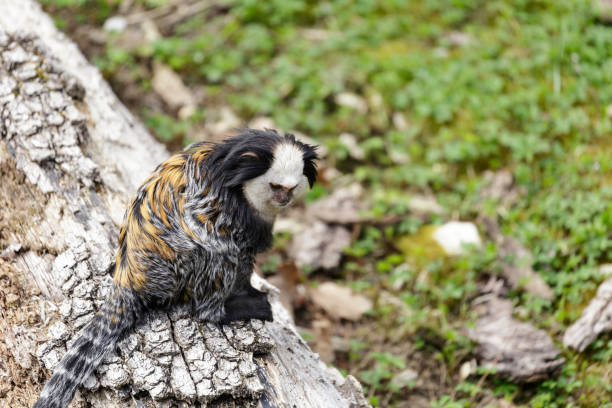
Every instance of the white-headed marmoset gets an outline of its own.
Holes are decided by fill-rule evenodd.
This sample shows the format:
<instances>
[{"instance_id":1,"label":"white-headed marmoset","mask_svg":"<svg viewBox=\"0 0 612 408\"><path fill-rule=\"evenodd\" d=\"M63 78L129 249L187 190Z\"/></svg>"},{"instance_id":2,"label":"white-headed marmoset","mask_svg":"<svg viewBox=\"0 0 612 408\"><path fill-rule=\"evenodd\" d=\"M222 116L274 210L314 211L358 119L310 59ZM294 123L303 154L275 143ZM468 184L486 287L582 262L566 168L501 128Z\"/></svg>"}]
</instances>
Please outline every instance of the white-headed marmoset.
<instances>
[{"instance_id":1,"label":"white-headed marmoset","mask_svg":"<svg viewBox=\"0 0 612 408\"><path fill-rule=\"evenodd\" d=\"M316 147L297 141L292 134L280 135L276 131L247 129L240 134L220 143L196 143L162 163L140 188L127 209L121 231L110 298L80 333L45 386L34 408L64 408L71 401L78 386L97 368L105 354L152 308L165 307L178 302L189 302L196 316L204 321L219 323L251 319L272 320L272 313L266 294L253 288L250 283L256 254L270 247L272 240L272 227L275 217L283 208L300 199L316 179Z\"/></svg>"}]
</instances>

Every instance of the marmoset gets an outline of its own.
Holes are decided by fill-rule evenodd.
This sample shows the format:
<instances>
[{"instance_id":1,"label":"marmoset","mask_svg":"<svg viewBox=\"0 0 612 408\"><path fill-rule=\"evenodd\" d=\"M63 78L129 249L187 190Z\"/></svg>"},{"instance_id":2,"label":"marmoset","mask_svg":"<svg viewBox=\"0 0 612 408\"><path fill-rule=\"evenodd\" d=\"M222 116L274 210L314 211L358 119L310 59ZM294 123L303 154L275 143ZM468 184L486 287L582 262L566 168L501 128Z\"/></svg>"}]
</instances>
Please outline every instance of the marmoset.
<instances>
[{"instance_id":1,"label":"marmoset","mask_svg":"<svg viewBox=\"0 0 612 408\"><path fill-rule=\"evenodd\" d=\"M276 131L247 129L239 135L217 144L203 142L194 144L162 163L139 189L126 211L120 235L110 298L85 327L62 359L51 378L46 384L34 408L64 408L72 399L78 386L96 369L106 353L143 317L147 310L185 301L192 306L194 315L204 321L224 324L236 320L259 319L272 321L272 313L266 294L253 288L250 283L256 254L270 247L272 242L272 225L277 214L291 203L300 199L316 180L316 147L297 141L292 134L279 135Z\"/></svg>"}]
</instances>

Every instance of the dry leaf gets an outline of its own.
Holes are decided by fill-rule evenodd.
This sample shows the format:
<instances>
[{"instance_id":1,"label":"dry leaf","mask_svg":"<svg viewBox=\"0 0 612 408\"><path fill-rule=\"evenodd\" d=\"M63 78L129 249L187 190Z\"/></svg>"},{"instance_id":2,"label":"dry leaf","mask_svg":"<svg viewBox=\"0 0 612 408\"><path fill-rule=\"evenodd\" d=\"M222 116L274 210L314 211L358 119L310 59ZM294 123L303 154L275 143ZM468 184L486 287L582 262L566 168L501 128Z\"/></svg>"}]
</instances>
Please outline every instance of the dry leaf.
<instances>
[{"instance_id":1,"label":"dry leaf","mask_svg":"<svg viewBox=\"0 0 612 408\"><path fill-rule=\"evenodd\" d=\"M612 0L596 0L594 3L597 14L598 19L602 22L608 24L612 22Z\"/></svg>"},{"instance_id":2,"label":"dry leaf","mask_svg":"<svg viewBox=\"0 0 612 408\"><path fill-rule=\"evenodd\" d=\"M361 213L367 208L360 196L362 192L362 187L357 184L353 185L337 189L329 196L321 199L311 204L307 210L307 215L328 223L339 224L350 224L363 222L367 219Z\"/></svg>"},{"instance_id":3,"label":"dry leaf","mask_svg":"<svg viewBox=\"0 0 612 408\"><path fill-rule=\"evenodd\" d=\"M321 308L331 316L335 318L343 318L349 320L356 321L360 319L366 311L372 308L372 301L366 297L362 295L354 293L350 288L336 284L332 282L326 282L309 291L311 298L314 304Z\"/></svg>"},{"instance_id":4,"label":"dry leaf","mask_svg":"<svg viewBox=\"0 0 612 408\"><path fill-rule=\"evenodd\" d=\"M271 118L267 117L260 116L260 117L253 118L249 124L249 127L253 129L276 129L277 127L273 120Z\"/></svg>"},{"instance_id":5,"label":"dry leaf","mask_svg":"<svg viewBox=\"0 0 612 408\"><path fill-rule=\"evenodd\" d=\"M434 197L421 195L412 196L409 202L409 208L412 213L427 215L428 214L441 214L444 212L444 208L440 206Z\"/></svg>"},{"instance_id":6,"label":"dry leaf","mask_svg":"<svg viewBox=\"0 0 612 408\"><path fill-rule=\"evenodd\" d=\"M415 383L419 376L418 372L410 368L407 368L393 377L390 382L390 385L397 389L401 389L409 386Z\"/></svg>"},{"instance_id":7,"label":"dry leaf","mask_svg":"<svg viewBox=\"0 0 612 408\"><path fill-rule=\"evenodd\" d=\"M172 110L181 110L182 116L188 116L195 111L195 99L190 91L183 82L180 76L169 67L161 63L155 62L153 69L152 88L164 101Z\"/></svg>"},{"instance_id":8,"label":"dry leaf","mask_svg":"<svg viewBox=\"0 0 612 408\"><path fill-rule=\"evenodd\" d=\"M367 113L368 110L368 106L364 98L356 94L347 92L343 92L335 96L335 101L338 105L348 107L354 109L360 113L363 114Z\"/></svg>"},{"instance_id":9,"label":"dry leaf","mask_svg":"<svg viewBox=\"0 0 612 408\"><path fill-rule=\"evenodd\" d=\"M341 133L338 139L341 144L348 150L350 156L355 159L360 160L365 159L366 153L360 145L355 136L349 133Z\"/></svg>"},{"instance_id":10,"label":"dry leaf","mask_svg":"<svg viewBox=\"0 0 612 408\"><path fill-rule=\"evenodd\" d=\"M218 109L207 109L206 123L204 127L204 130L207 135L207 140L216 141L222 140L235 133L237 129L244 125L242 121L232 109L226 106L223 106Z\"/></svg>"},{"instance_id":11,"label":"dry leaf","mask_svg":"<svg viewBox=\"0 0 612 408\"><path fill-rule=\"evenodd\" d=\"M294 213L296 212L292 212L288 214L281 214L276 220L274 224L273 229L274 234L284 233L288 233L292 235L296 235L303 231L306 227L305 223L299 218L303 218L298 214Z\"/></svg>"},{"instance_id":12,"label":"dry leaf","mask_svg":"<svg viewBox=\"0 0 612 408\"><path fill-rule=\"evenodd\" d=\"M266 281L275 287L279 289L279 299L283 306L285 307L292 317L294 317L294 310L293 305L294 293L297 293L294 286L292 289L291 286L282 275L277 274L267 278Z\"/></svg>"},{"instance_id":13,"label":"dry leaf","mask_svg":"<svg viewBox=\"0 0 612 408\"><path fill-rule=\"evenodd\" d=\"M294 236L289 251L290 255L300 267L331 269L337 267L340 263L343 250L352 243L352 233L347 229L341 226L331 226L320 221L316 221L310 225L302 232Z\"/></svg>"},{"instance_id":14,"label":"dry leaf","mask_svg":"<svg viewBox=\"0 0 612 408\"><path fill-rule=\"evenodd\" d=\"M320 318L312 321L312 326L315 339L313 350L318 353L322 361L329 364L333 362L335 357L335 354L333 349L331 331L332 333L332 324L327 318Z\"/></svg>"},{"instance_id":15,"label":"dry leaf","mask_svg":"<svg viewBox=\"0 0 612 408\"><path fill-rule=\"evenodd\" d=\"M473 38L470 34L458 31L451 31L446 37L446 38L451 44L451 45L460 47L468 45L472 42L473 42Z\"/></svg>"}]
</instances>

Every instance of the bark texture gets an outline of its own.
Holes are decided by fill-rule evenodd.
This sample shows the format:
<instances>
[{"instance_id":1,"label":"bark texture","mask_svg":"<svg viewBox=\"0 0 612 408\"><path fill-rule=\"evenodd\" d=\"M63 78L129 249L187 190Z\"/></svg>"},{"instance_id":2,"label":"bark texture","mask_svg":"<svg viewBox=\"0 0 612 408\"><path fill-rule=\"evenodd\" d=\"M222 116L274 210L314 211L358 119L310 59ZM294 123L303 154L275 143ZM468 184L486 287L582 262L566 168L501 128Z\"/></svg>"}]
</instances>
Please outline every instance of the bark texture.
<instances>
[{"instance_id":1,"label":"bark texture","mask_svg":"<svg viewBox=\"0 0 612 408\"><path fill-rule=\"evenodd\" d=\"M44 328L46 341L37 347L27 328L19 327L20 336L30 340L11 348L17 362L26 366L32 353L51 372L76 334L103 303L110 287L111 273L120 225L127 200L145 178L168 154L129 113L116 98L97 70L89 65L73 43L58 31L36 3L30 0L2 0L0 4L0 219L0 256L14 264L23 284L40 290L40 313L40 325ZM281 306L275 289L258 279L255 286L266 286L270 293L276 322L264 324L258 321L221 326L199 323L183 308L154 312L118 345L116 353L108 355L77 398L94 407L170 406L355 407L368 406L357 382L326 368L298 335L286 310Z\"/></svg>"},{"instance_id":2,"label":"bark texture","mask_svg":"<svg viewBox=\"0 0 612 408\"><path fill-rule=\"evenodd\" d=\"M568 328L565 333L563 339L564 346L580 351L584 351L597 337L600 334L612 330L612 279L606 279L599 287L596 295L582 313L581 317Z\"/></svg>"},{"instance_id":3,"label":"bark texture","mask_svg":"<svg viewBox=\"0 0 612 408\"><path fill-rule=\"evenodd\" d=\"M468 329L468 336L478 344L475 351L478 356L481 365L493 369L496 375L507 378L514 382L533 382L545 379L561 370L566 359L560 357L560 351L554 345L547 333L534 327L530 324L516 320L512 316L513 307L510 300L499 298L494 293L477 298L476 308L481 314L473 329Z\"/></svg>"}]
</instances>

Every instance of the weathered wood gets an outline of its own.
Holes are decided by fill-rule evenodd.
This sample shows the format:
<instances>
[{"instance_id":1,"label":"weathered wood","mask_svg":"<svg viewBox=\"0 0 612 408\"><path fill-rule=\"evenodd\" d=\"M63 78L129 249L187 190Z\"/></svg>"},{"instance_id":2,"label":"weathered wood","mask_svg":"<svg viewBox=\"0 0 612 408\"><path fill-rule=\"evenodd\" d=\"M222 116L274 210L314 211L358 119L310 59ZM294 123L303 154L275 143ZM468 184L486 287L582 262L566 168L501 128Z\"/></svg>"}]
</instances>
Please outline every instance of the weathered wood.
<instances>
[{"instance_id":1,"label":"weathered wood","mask_svg":"<svg viewBox=\"0 0 612 408\"><path fill-rule=\"evenodd\" d=\"M496 209L499 213L506 211L519 200L521 192L514 182L514 178L511 172L503 170L486 176L487 182L480 194L481 200L478 219L489 239L497 244L498 252L498 261L501 268L501 280L492 275L487 284L480 289L480 296L473 301L473 308L479 315L473 328L466 329L468 336L478 344L475 351L481 365L490 369L498 376L503 377L515 382L532 382L542 380L560 372L565 360L560 357L560 352L554 345L551 338L545 331L537 329L529 323L514 319L512 302L504 298L509 288L522 289L534 295L549 300L554 296L552 290L538 273L532 269L533 258L531 252L516 239L501 232L497 218L497 214L491 215L486 211L485 202L491 200L497 203Z\"/></svg>"},{"instance_id":2,"label":"weathered wood","mask_svg":"<svg viewBox=\"0 0 612 408\"><path fill-rule=\"evenodd\" d=\"M486 235L498 246L498 257L501 268L501 274L511 287L515 289L521 289L550 301L553 297L553 291L539 274L532 269L533 257L530 250L526 248L515 238L501 232L497 216L487 214L481 202L479 210L479 222L484 228ZM486 176L487 182L480 195L482 201L492 200L498 203L498 211L505 211L520 199L521 191L515 184L514 177L510 171L503 170L495 173L490 173Z\"/></svg>"},{"instance_id":3,"label":"weathered wood","mask_svg":"<svg viewBox=\"0 0 612 408\"><path fill-rule=\"evenodd\" d=\"M609 278L600 285L594 298L583 311L581 317L568 328L565 333L563 339L564 346L580 351L584 350L596 339L599 334L612 330L612 278Z\"/></svg>"},{"instance_id":4,"label":"weathered wood","mask_svg":"<svg viewBox=\"0 0 612 408\"><path fill-rule=\"evenodd\" d=\"M488 294L479 298L474 302L481 315L475 323L475 327L468 330L468 336L478 344L475 351L479 358L479 363L485 367L493 369L495 375L507 378L515 382L532 382L544 379L555 373L559 372L565 360L559 356L560 352L554 345L547 333L534 327L528 323L518 321L512 317L513 306L510 300L500 298L495 294Z\"/></svg>"},{"instance_id":5,"label":"weathered wood","mask_svg":"<svg viewBox=\"0 0 612 408\"><path fill-rule=\"evenodd\" d=\"M39 287L43 297L54 302L44 302L40 316L47 333L47 341L37 348L36 355L49 371L54 367L76 333L102 304L108 291L119 226L128 197L167 153L129 113L117 99L96 69L87 63L74 44L58 31L36 3L30 0L1 0L0 5L0 148L0 221L0 253L16 267L24 284ZM356 407L367 406L359 385L352 377L345 379L327 369L298 335L289 315L279 302L275 289L269 287L276 322L264 324L258 321L221 327L196 321L182 308L154 312L118 345L117 352L108 356L77 398L94 407L132 407L135 403L158 407L203 405L216 406L309 407ZM17 349L15 354L34 353L29 342L28 349ZM256 286L267 285L256 278Z\"/></svg>"}]
</instances>

